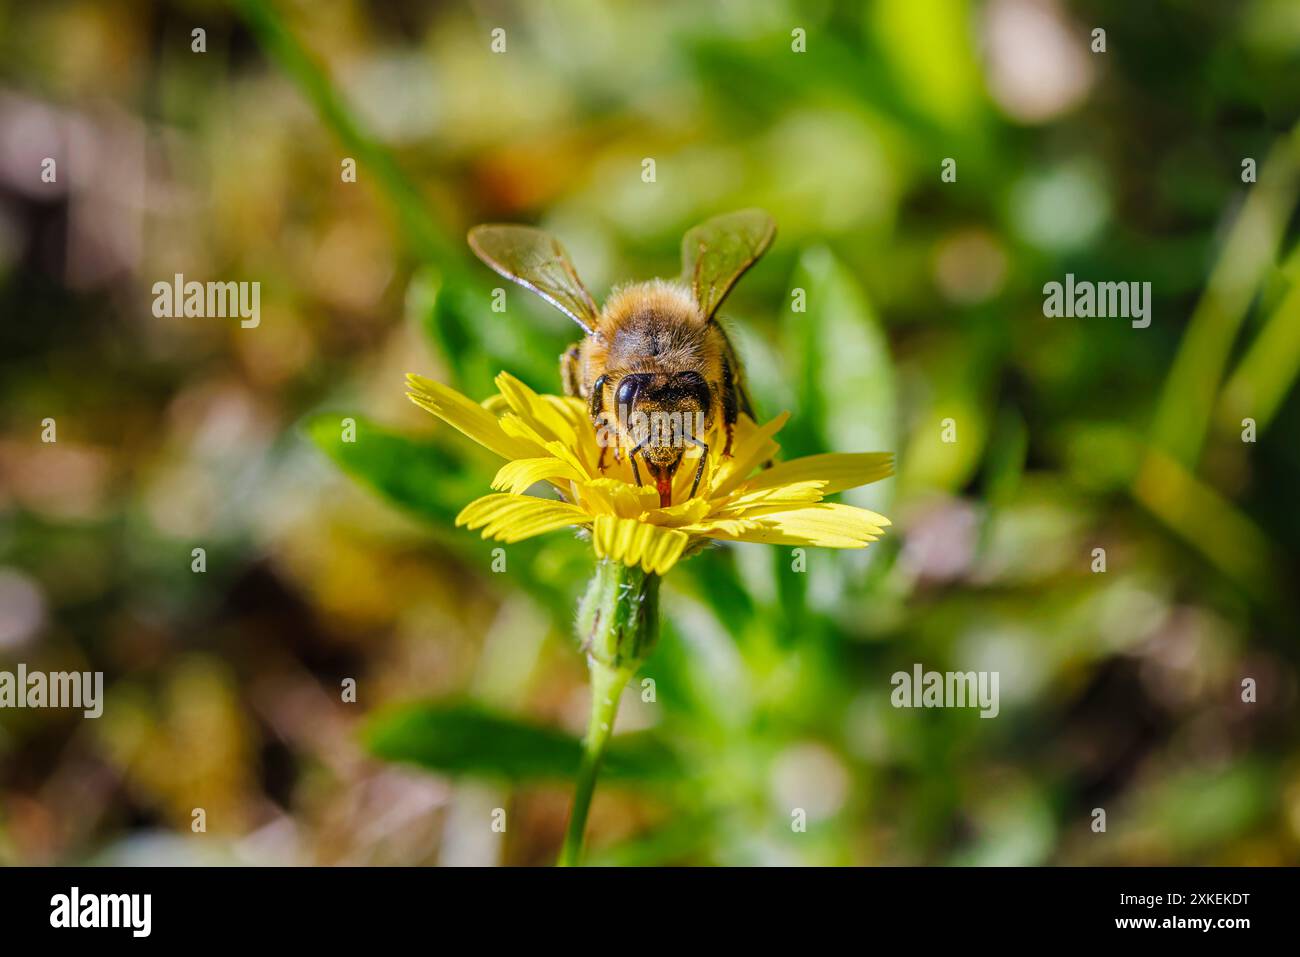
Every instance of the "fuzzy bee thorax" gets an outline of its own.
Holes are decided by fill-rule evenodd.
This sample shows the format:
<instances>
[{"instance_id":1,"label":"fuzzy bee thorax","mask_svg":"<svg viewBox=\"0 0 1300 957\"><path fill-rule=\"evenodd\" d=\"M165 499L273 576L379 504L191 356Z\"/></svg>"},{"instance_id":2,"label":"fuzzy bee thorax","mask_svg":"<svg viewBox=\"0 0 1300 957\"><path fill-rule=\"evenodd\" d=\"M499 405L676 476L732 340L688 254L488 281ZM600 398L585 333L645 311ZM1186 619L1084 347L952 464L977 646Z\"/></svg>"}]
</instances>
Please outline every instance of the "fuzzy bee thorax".
<instances>
[{"instance_id":1,"label":"fuzzy bee thorax","mask_svg":"<svg viewBox=\"0 0 1300 957\"><path fill-rule=\"evenodd\" d=\"M686 289L673 283L656 280L623 287L612 294L602 311L595 335L588 338L586 349L587 368L597 374L608 373L699 371L710 374L718 359L719 347L710 334L711 327Z\"/></svg>"}]
</instances>

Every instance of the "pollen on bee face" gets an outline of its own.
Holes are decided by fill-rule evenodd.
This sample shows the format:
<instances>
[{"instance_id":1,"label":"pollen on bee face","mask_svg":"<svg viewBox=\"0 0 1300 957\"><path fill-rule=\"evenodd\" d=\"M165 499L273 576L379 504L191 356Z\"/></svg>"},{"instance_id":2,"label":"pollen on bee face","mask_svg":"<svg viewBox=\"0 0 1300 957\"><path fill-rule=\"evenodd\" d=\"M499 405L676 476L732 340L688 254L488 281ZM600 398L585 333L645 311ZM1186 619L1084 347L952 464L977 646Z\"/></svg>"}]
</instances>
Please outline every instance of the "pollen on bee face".
<instances>
[{"instance_id":1,"label":"pollen on bee face","mask_svg":"<svg viewBox=\"0 0 1300 957\"><path fill-rule=\"evenodd\" d=\"M598 443L602 435L612 439L627 450L640 449L650 454L659 449L682 449L700 444L706 428L706 420L703 411L633 407L620 405L617 411L617 423L613 428L607 424L598 430Z\"/></svg>"}]
</instances>

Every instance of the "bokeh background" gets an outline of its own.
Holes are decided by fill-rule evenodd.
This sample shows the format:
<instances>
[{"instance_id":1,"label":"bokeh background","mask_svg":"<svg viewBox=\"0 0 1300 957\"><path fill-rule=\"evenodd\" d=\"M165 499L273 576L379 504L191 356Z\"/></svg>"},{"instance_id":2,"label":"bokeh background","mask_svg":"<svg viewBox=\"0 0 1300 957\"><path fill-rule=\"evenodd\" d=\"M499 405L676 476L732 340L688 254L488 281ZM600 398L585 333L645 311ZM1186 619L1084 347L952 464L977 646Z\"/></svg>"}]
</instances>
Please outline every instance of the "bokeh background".
<instances>
[{"instance_id":1,"label":"bokeh background","mask_svg":"<svg viewBox=\"0 0 1300 957\"><path fill-rule=\"evenodd\" d=\"M570 636L575 604L590 570L589 546L564 533L509 548L497 573L487 544L450 524L461 505L485 491L495 465L404 399L403 374L417 370L485 398L498 369L558 392L557 358L576 330L512 285L504 315L489 309L497 278L469 257L462 236L477 221L537 222L561 236L595 295L628 278L675 274L681 232L712 213L757 204L780 222L777 244L726 304L763 415L790 409L786 451L894 450L899 475L850 499L894 518L889 536L863 554L810 553L801 575L785 547L718 547L678 567L667 580L653 703L630 690L619 723L655 755L603 780L591 817L592 861L625 864L1276 864L1300 862L1297 605L1300 276L1295 209L1300 171L1300 7L1286 0L1061 3L1053 0L696 3L70 2L0 4L0 668L103 670L108 702L99 721L68 711L0 711L0 863L549 864L563 836L572 743L586 722L585 665ZM919 662L928 669L1000 671L1001 714L891 709L889 675ZM1151 281L1154 321L1043 318L1042 285L1070 273L1094 281ZM173 277L261 282L261 322L153 317L151 285ZM791 832L791 809L807 811L807 833ZM57 159L57 182L41 182L43 158ZM344 157L357 160L357 183L340 180Z\"/></svg>"}]
</instances>

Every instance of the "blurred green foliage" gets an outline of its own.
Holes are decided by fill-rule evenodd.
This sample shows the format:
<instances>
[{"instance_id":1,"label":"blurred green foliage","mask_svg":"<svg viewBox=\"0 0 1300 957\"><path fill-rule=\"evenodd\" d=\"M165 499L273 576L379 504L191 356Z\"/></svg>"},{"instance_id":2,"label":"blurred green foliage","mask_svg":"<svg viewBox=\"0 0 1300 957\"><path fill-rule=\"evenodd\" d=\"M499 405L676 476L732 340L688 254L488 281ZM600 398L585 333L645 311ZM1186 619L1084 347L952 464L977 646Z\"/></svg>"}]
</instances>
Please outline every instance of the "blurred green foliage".
<instances>
[{"instance_id":1,"label":"blurred green foliage","mask_svg":"<svg viewBox=\"0 0 1300 957\"><path fill-rule=\"evenodd\" d=\"M540 727L506 716L493 714L475 705L411 705L373 720L366 735L369 749L386 760L410 762L426 768L453 773L499 776L513 780L536 778L572 779L580 759L580 740L551 728ZM606 756L602 774L615 781L625 778L641 781L678 773L669 751L643 735L624 735Z\"/></svg>"}]
</instances>

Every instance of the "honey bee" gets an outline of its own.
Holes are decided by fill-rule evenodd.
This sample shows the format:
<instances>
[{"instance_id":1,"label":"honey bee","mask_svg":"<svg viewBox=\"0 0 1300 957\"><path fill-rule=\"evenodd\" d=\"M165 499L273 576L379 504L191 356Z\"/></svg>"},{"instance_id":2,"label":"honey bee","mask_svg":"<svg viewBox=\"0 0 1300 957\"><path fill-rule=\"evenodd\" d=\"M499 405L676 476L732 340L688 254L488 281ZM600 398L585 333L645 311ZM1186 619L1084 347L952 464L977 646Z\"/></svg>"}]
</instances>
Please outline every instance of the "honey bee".
<instances>
[{"instance_id":1,"label":"honey bee","mask_svg":"<svg viewBox=\"0 0 1300 957\"><path fill-rule=\"evenodd\" d=\"M682 276L673 282L659 279L617 287L598 309L560 242L543 230L519 225L479 225L470 230L467 241L477 256L501 275L534 292L580 325L586 336L564 352L559 363L566 394L584 399L601 442L600 469L604 471L607 446L613 443L617 461L625 449L637 484L643 484L637 458L641 458L658 492L661 508L671 505L672 482L688 446L699 448L699 458L690 495L696 494L719 425L724 433L723 456L731 455L733 429L740 413L754 416L738 356L717 318L719 307L738 280L767 250L775 234L775 222L762 210L750 209L717 216L688 230L682 241Z\"/></svg>"}]
</instances>

